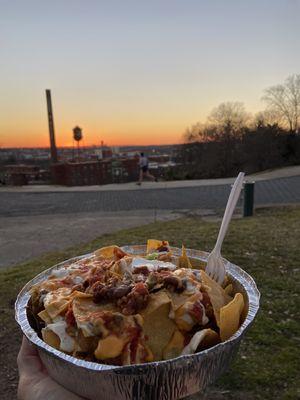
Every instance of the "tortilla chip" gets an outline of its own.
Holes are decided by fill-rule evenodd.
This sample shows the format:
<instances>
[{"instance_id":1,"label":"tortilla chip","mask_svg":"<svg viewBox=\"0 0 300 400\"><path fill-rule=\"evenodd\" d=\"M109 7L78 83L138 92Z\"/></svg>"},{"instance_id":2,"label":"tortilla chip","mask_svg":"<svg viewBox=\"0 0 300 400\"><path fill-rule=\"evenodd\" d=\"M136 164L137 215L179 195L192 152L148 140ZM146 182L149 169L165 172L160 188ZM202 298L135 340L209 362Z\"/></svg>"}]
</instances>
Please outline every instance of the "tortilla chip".
<instances>
[{"instance_id":1,"label":"tortilla chip","mask_svg":"<svg viewBox=\"0 0 300 400\"><path fill-rule=\"evenodd\" d=\"M44 291L49 292L54 291L62 287L60 279L48 279L44 281L43 281L38 284L34 285L30 290L32 301L34 304L37 299L38 304L39 302L40 293L43 289Z\"/></svg>"},{"instance_id":2,"label":"tortilla chip","mask_svg":"<svg viewBox=\"0 0 300 400\"><path fill-rule=\"evenodd\" d=\"M147 244L147 254L149 254L155 252L159 247L164 246L169 247L169 243L166 241L161 241L154 239L148 239Z\"/></svg>"},{"instance_id":3,"label":"tortilla chip","mask_svg":"<svg viewBox=\"0 0 300 400\"><path fill-rule=\"evenodd\" d=\"M72 289L62 287L64 288L60 288L48 295L46 297L44 301L44 306L47 313L50 317L52 319L59 315L64 313L67 309L73 298L91 298L93 295L82 292L76 291L71 291Z\"/></svg>"},{"instance_id":4,"label":"tortilla chip","mask_svg":"<svg viewBox=\"0 0 300 400\"><path fill-rule=\"evenodd\" d=\"M120 338L114 335L111 335L107 337L99 340L98 345L95 351L94 352L96 358L102 360L118 357L122 352L123 349L125 345L124 341Z\"/></svg>"},{"instance_id":5,"label":"tortilla chip","mask_svg":"<svg viewBox=\"0 0 300 400\"><path fill-rule=\"evenodd\" d=\"M114 311L115 309L117 312L117 309L112 303L96 304L93 300L92 298L84 298L76 297L74 300L72 305L74 316L83 317L84 317L88 318L91 314L95 313L95 314L102 310Z\"/></svg>"},{"instance_id":6,"label":"tortilla chip","mask_svg":"<svg viewBox=\"0 0 300 400\"><path fill-rule=\"evenodd\" d=\"M50 316L47 312L46 310L42 310L42 311L38 313L39 318L40 318L45 322L48 324L52 323L52 320Z\"/></svg>"},{"instance_id":7,"label":"tortilla chip","mask_svg":"<svg viewBox=\"0 0 300 400\"><path fill-rule=\"evenodd\" d=\"M220 326L220 309L231 301L232 299L217 282L210 278L205 272L206 271L201 270L201 275L202 281L209 289L207 292L209 296L214 312L214 313L216 320L218 326Z\"/></svg>"},{"instance_id":8,"label":"tortilla chip","mask_svg":"<svg viewBox=\"0 0 300 400\"><path fill-rule=\"evenodd\" d=\"M172 309L174 312L189 300L193 295L189 294L172 292L169 292L169 295L171 299L172 303Z\"/></svg>"},{"instance_id":9,"label":"tortilla chip","mask_svg":"<svg viewBox=\"0 0 300 400\"><path fill-rule=\"evenodd\" d=\"M105 323L101 318L101 310L110 311L114 312L118 310L115 305L111 303L103 304L95 304L92 298L83 298L77 297L73 300L72 307L73 312L78 328L82 330L84 337L89 337L102 334L102 337L106 337L109 333L108 329L105 327Z\"/></svg>"},{"instance_id":10,"label":"tortilla chip","mask_svg":"<svg viewBox=\"0 0 300 400\"><path fill-rule=\"evenodd\" d=\"M60 314L67 310L69 304L71 300L71 289L69 288L63 287L47 294L44 300L44 306L46 311L49 316L53 319Z\"/></svg>"},{"instance_id":11,"label":"tortilla chip","mask_svg":"<svg viewBox=\"0 0 300 400\"><path fill-rule=\"evenodd\" d=\"M168 304L170 307L171 300L168 293L166 289L163 289L155 293L150 294L148 304L146 308L139 313L143 316L143 318L149 314L150 314L157 310L160 306L164 304Z\"/></svg>"},{"instance_id":12,"label":"tortilla chip","mask_svg":"<svg viewBox=\"0 0 300 400\"><path fill-rule=\"evenodd\" d=\"M229 279L227 275L225 275L225 277L221 285L224 289L230 284L230 283Z\"/></svg>"},{"instance_id":13,"label":"tortilla chip","mask_svg":"<svg viewBox=\"0 0 300 400\"><path fill-rule=\"evenodd\" d=\"M107 259L118 260L125 256L126 254L119 246L115 245L110 245L112 246L107 246L99 249L94 252L95 255L103 257Z\"/></svg>"},{"instance_id":14,"label":"tortilla chip","mask_svg":"<svg viewBox=\"0 0 300 400\"><path fill-rule=\"evenodd\" d=\"M178 330L177 330L175 331L174 331L173 335L170 341L164 349L163 352L163 359L165 360L178 357L181 353L184 347L184 341L185 339L182 333Z\"/></svg>"},{"instance_id":15,"label":"tortilla chip","mask_svg":"<svg viewBox=\"0 0 300 400\"><path fill-rule=\"evenodd\" d=\"M179 329L183 331L190 331L196 323L195 321L189 313L189 312L192 308L195 302L202 298L202 294L198 292L188 298L186 302L180 307L175 311L175 317L174 319Z\"/></svg>"},{"instance_id":16,"label":"tortilla chip","mask_svg":"<svg viewBox=\"0 0 300 400\"><path fill-rule=\"evenodd\" d=\"M169 342L176 328L175 324L169 317L171 301L165 290L163 290L150 295L149 304L141 313L144 319L143 331L147 339L147 344L153 354L154 362L163 359L163 350Z\"/></svg>"},{"instance_id":17,"label":"tortilla chip","mask_svg":"<svg viewBox=\"0 0 300 400\"><path fill-rule=\"evenodd\" d=\"M203 330L196 332L192 338L189 343L183 350L181 354L183 355L194 354L197 350L201 344L202 349L205 348L213 346L213 345L217 344L219 340L219 336L216 332L211 329L203 329ZM205 342L207 346L208 347L203 346L204 339L207 342Z\"/></svg>"},{"instance_id":18,"label":"tortilla chip","mask_svg":"<svg viewBox=\"0 0 300 400\"><path fill-rule=\"evenodd\" d=\"M203 339L199 344L199 345L197 349L199 351L212 347L221 342L220 337L218 333L211 329L207 329L206 335L205 335Z\"/></svg>"},{"instance_id":19,"label":"tortilla chip","mask_svg":"<svg viewBox=\"0 0 300 400\"><path fill-rule=\"evenodd\" d=\"M132 267L131 265L133 258L132 256L124 256L124 257L114 263L110 269L111 272L116 274L120 277L124 276L124 274L128 274L131 275L132 271Z\"/></svg>"},{"instance_id":20,"label":"tortilla chip","mask_svg":"<svg viewBox=\"0 0 300 400\"><path fill-rule=\"evenodd\" d=\"M113 258L114 256L114 249L118 246L114 245L109 246L103 247L95 251L94 254L97 256L101 256L105 258Z\"/></svg>"},{"instance_id":21,"label":"tortilla chip","mask_svg":"<svg viewBox=\"0 0 300 400\"><path fill-rule=\"evenodd\" d=\"M233 286L232 284L228 284L224 289L225 293L229 295L230 296L234 295L233 294Z\"/></svg>"},{"instance_id":22,"label":"tortilla chip","mask_svg":"<svg viewBox=\"0 0 300 400\"><path fill-rule=\"evenodd\" d=\"M53 347L58 350L60 349L60 339L58 335L56 335L53 331L44 328L41 332L42 334L43 340L49 345Z\"/></svg>"},{"instance_id":23,"label":"tortilla chip","mask_svg":"<svg viewBox=\"0 0 300 400\"><path fill-rule=\"evenodd\" d=\"M178 267L181 268L193 268L191 263L186 253L186 250L184 246L182 244L182 253L180 257L179 255L178 262Z\"/></svg>"},{"instance_id":24,"label":"tortilla chip","mask_svg":"<svg viewBox=\"0 0 300 400\"><path fill-rule=\"evenodd\" d=\"M220 309L220 335L222 342L228 339L238 330L240 323L241 315L243 311L244 307L244 299L242 293L236 293L234 299L226 305Z\"/></svg>"}]
</instances>

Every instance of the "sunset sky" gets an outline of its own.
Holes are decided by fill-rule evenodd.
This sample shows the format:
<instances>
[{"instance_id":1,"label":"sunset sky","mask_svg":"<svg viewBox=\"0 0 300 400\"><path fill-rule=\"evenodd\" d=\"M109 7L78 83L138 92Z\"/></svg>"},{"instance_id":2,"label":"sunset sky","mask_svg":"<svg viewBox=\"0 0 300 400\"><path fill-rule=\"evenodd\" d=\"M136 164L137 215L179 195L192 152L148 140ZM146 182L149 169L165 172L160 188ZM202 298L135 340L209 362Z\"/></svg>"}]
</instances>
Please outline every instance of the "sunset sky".
<instances>
[{"instance_id":1,"label":"sunset sky","mask_svg":"<svg viewBox=\"0 0 300 400\"><path fill-rule=\"evenodd\" d=\"M296 0L205 0L115 0L105 1L97 0L0 1L0 147L45 146L49 145L45 93L45 88L51 88L57 145L72 145L72 128L76 125L82 126L85 145L100 144L101 140L110 145L176 143L181 141L183 132L190 125L204 120L212 108L224 101L242 101L250 113L264 108L261 98L264 87L283 82L288 75L300 72L299 38L300 34L300 1Z\"/></svg>"}]
</instances>

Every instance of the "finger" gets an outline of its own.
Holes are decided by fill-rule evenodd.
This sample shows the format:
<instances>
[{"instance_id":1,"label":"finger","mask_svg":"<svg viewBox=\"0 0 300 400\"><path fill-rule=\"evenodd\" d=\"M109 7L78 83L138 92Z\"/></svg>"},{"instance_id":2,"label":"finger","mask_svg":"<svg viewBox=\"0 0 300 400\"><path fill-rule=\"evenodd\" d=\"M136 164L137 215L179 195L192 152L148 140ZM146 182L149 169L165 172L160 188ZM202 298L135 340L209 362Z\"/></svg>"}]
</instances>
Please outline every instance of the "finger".
<instances>
[{"instance_id":1,"label":"finger","mask_svg":"<svg viewBox=\"0 0 300 400\"><path fill-rule=\"evenodd\" d=\"M22 344L17 358L17 361L20 374L25 374L29 375L33 374L37 374L42 372L43 366L38 354L37 350L32 346L30 344L28 340L23 336Z\"/></svg>"}]
</instances>

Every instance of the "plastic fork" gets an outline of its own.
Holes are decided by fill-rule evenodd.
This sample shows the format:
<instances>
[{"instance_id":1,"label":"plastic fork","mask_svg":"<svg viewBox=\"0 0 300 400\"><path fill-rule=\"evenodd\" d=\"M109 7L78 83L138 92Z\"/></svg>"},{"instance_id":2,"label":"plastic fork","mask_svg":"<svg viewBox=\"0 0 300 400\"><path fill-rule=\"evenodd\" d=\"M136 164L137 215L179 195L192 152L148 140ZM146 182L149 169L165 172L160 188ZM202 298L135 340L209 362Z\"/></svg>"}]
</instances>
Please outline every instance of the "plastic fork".
<instances>
[{"instance_id":1,"label":"plastic fork","mask_svg":"<svg viewBox=\"0 0 300 400\"><path fill-rule=\"evenodd\" d=\"M226 272L224 263L223 259L221 255L221 247L234 211L237 202L242 188L245 174L242 172L240 172L234 183L229 196L225 211L220 229L216 243L214 248L208 257L206 268L206 273L213 279L221 285L224 280Z\"/></svg>"}]
</instances>

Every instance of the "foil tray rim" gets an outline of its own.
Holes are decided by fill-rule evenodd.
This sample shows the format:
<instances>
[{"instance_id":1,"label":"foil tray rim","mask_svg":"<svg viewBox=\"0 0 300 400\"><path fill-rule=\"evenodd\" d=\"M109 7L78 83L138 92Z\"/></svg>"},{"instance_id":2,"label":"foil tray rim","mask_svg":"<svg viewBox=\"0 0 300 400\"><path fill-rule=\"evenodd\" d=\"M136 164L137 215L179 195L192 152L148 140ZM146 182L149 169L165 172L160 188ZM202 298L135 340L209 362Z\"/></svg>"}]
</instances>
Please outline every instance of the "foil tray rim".
<instances>
[{"instance_id":1,"label":"foil tray rim","mask_svg":"<svg viewBox=\"0 0 300 400\"><path fill-rule=\"evenodd\" d=\"M254 280L248 273L238 266L223 258L225 263L226 271L230 277L239 282L243 287L248 297L248 312L243 323L235 334L229 339L203 351L189 355L184 355L173 359L125 366L113 366L82 360L66 354L50 346L40 339L35 331L30 325L27 316L27 307L30 297L29 290L32 285L41 281L48 276L52 270L58 269L67 263L71 263L87 257L91 257L94 253L88 253L83 255L74 257L59 263L41 272L28 282L25 285L18 294L15 304L15 318L22 331L32 344L36 345L38 349L46 352L71 364L101 373L108 372L127 374L131 374L133 369L137 372L142 372L154 367L180 364L184 363L188 364L196 358L200 358L221 350L226 348L229 343L239 342L242 336L252 323L259 309L260 297L260 293ZM188 256L201 261L206 261L209 253L203 251L191 249L186 249ZM122 250L135 254L141 253L145 249L145 245L129 245L127 246L122 246ZM174 254L179 255L182 249L174 247L170 247Z\"/></svg>"}]
</instances>

